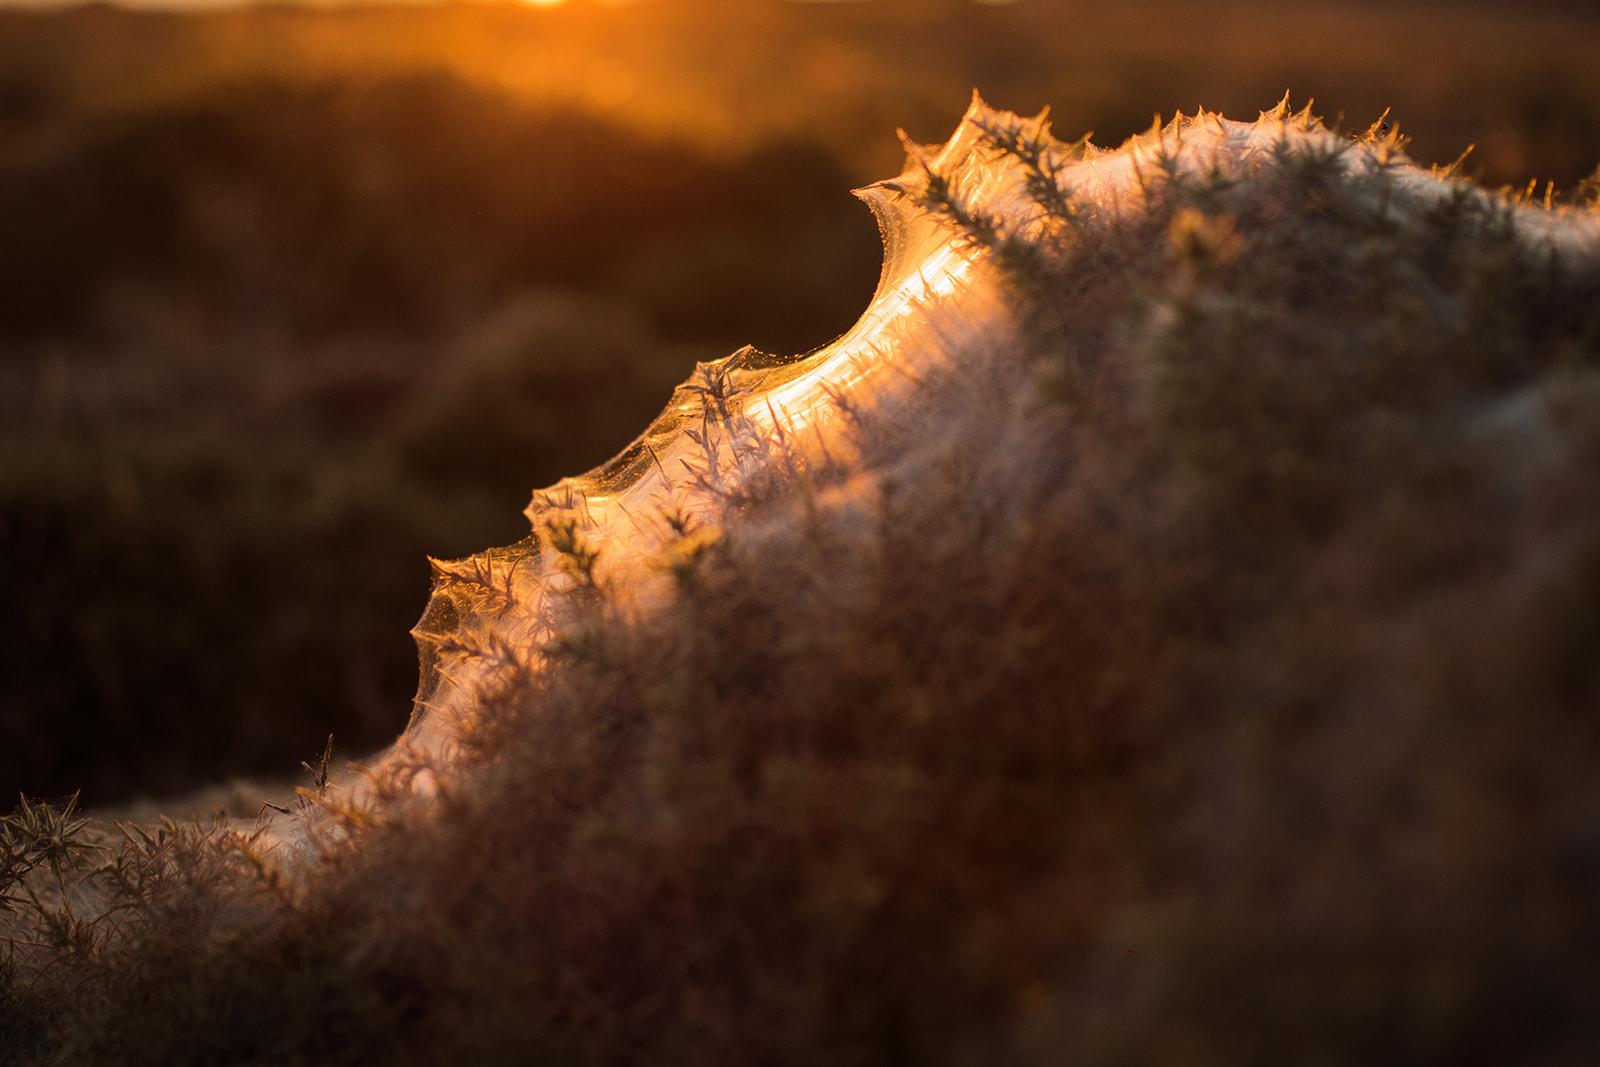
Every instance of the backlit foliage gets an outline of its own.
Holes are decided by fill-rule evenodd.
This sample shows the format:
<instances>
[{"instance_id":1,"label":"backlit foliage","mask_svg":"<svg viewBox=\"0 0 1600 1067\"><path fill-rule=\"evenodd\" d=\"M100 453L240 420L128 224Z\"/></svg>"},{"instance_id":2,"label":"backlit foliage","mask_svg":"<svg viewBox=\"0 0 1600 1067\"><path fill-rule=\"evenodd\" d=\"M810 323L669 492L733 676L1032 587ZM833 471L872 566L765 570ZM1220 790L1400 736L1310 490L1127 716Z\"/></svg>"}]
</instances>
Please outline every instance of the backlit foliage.
<instances>
[{"instance_id":1,"label":"backlit foliage","mask_svg":"<svg viewBox=\"0 0 1600 1067\"><path fill-rule=\"evenodd\" d=\"M1250 124L1182 117L1112 152L1054 141L1045 125L975 105L949 146L911 149L906 173L869 191L888 245L883 285L861 325L830 347L793 359L747 351L701 368L639 441L602 469L536 494L524 543L437 567L436 595L418 631L425 665L417 722L391 753L341 778L317 760L301 812L260 825L109 830L27 808L59 863L6 875L16 908L0 1033L40 1062L1280 1063L1583 1062L1594 1046L1597 709L1600 697L1600 222L1592 209L1493 193L1411 164L1387 122L1353 138L1283 106Z\"/></svg>"}]
</instances>

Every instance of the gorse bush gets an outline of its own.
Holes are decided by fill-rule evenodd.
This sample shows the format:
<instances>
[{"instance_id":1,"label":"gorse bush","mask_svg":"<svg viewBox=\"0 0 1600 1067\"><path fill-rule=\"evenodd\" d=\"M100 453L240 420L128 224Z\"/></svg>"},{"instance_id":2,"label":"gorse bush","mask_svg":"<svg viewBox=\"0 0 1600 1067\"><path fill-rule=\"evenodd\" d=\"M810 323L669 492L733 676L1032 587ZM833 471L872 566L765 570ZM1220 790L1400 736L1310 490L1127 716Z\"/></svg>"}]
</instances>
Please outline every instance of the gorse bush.
<instances>
[{"instance_id":1,"label":"gorse bush","mask_svg":"<svg viewBox=\"0 0 1600 1067\"><path fill-rule=\"evenodd\" d=\"M536 498L528 542L441 569L422 639L430 671L420 726L362 775L302 793L303 814L257 827L75 828L98 852L6 874L13 948L0 1024L21 1062L1281 1063L1585 1062L1595 1042L1595 709L1600 705L1600 223L1589 208L1531 206L1410 165L1386 126L1352 138L1281 108L1249 126L1202 114L1104 153L978 104L950 147L912 150L906 174L874 191L892 252L872 329L792 363L747 352L702 369L642 442L602 471ZM607 512L675 441L696 446L654 511ZM861 358L803 412L770 401L859 341ZM920 267L926 283L898 317L875 319Z\"/></svg>"}]
</instances>

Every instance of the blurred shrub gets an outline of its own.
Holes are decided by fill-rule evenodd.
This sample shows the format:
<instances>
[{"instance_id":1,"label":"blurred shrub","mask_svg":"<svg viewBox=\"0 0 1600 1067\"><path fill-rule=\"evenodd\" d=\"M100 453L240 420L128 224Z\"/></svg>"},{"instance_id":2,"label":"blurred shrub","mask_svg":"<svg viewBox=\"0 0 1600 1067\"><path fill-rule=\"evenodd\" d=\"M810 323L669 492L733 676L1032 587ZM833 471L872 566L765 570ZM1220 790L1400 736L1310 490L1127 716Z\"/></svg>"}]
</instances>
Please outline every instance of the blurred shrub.
<instances>
[{"instance_id":1,"label":"blurred shrub","mask_svg":"<svg viewBox=\"0 0 1600 1067\"><path fill-rule=\"evenodd\" d=\"M848 325L870 293L878 258L870 222L827 157L799 144L772 145L746 159L714 160L682 145L645 140L580 114L528 108L447 75L389 80L237 87L177 109L80 121L56 150L0 170L0 294L8 445L0 456L0 546L10 563L19 628L0 656L12 683L0 697L0 786L59 793L82 785L93 799L186 787L222 773L285 771L332 729L350 749L381 745L404 724L416 668L407 632L427 597L426 555L457 555L525 533L519 512L532 488L603 461L653 415L694 362L752 340L783 350L818 344Z\"/></svg>"},{"instance_id":2,"label":"blurred shrub","mask_svg":"<svg viewBox=\"0 0 1600 1067\"><path fill-rule=\"evenodd\" d=\"M871 289L877 247L839 169L817 150L796 144L772 145L744 159L714 160L683 144L654 140L581 113L529 105L447 74L309 84L256 83L224 88L170 109L83 118L56 152L0 171L0 244L11 253L0 266L0 317L14 336L81 335L95 326L97 309L116 286L167 295L176 290L222 321L261 323L298 338L353 331L446 334L532 284L616 290L621 279L645 279L633 291L647 317L686 333L789 349L819 343L847 325ZM700 279L700 295L647 283L665 265L676 277ZM717 282L735 281L744 299L727 299ZM702 272L705 243L722 250ZM867 291L841 291L840 281L859 280Z\"/></svg>"}]
</instances>

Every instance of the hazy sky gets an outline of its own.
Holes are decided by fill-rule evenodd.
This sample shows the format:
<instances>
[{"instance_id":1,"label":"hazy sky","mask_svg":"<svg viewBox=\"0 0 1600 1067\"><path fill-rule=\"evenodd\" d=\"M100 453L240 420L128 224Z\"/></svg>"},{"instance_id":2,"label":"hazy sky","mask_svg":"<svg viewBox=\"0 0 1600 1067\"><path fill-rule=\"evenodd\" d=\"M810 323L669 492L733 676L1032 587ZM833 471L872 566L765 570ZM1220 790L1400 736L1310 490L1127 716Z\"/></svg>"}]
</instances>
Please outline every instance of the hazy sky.
<instances>
[{"instance_id":1,"label":"hazy sky","mask_svg":"<svg viewBox=\"0 0 1600 1067\"><path fill-rule=\"evenodd\" d=\"M0 0L0 7L59 8L99 4L130 8L172 10L245 6L258 1L271 4L315 7L354 6L362 4L382 5L413 3L420 5L449 2L453 0ZM658 2L662 0L508 0L536 7L553 7L565 4L616 4ZM747 0L747 2L834 3L858 3L872 0ZM974 3L1001 5L1023 2L1027 0L970 0ZM483 0L483 2L505 2L505 0Z\"/></svg>"},{"instance_id":2,"label":"hazy sky","mask_svg":"<svg viewBox=\"0 0 1600 1067\"><path fill-rule=\"evenodd\" d=\"M246 6L252 3L315 7L352 6L367 4L378 6L412 3L420 5L454 2L459 0L0 0L0 7L57 8L98 5L147 9L187 9ZM508 0L536 7L554 7L566 4L617 4L658 2L662 0ZM747 2L835 3L871 2L870 0L747 0ZM1022 0L971 0L975 3L1002 4L1016 3ZM507 0L482 0L482 2L507 2Z\"/></svg>"}]
</instances>

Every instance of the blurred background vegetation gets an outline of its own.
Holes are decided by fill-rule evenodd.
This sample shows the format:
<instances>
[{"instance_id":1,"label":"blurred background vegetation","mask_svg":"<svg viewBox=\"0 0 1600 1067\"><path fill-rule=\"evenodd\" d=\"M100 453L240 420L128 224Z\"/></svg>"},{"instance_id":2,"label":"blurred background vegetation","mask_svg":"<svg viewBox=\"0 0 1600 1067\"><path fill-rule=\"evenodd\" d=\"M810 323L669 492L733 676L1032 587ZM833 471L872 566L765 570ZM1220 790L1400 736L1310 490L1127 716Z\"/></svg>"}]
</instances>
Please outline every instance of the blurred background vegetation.
<instances>
[{"instance_id":1,"label":"blurred background vegetation","mask_svg":"<svg viewBox=\"0 0 1600 1067\"><path fill-rule=\"evenodd\" d=\"M1474 166L1488 183L1579 182L1600 162L1600 18L1589 3L1260 3L895 0L834 4L747 0L660 0L606 5L576 0L554 9L498 4L155 13L101 7L0 11L0 543L7 567L10 638L0 646L0 788L50 794L83 787L91 803L176 790L230 774L287 773L331 731L349 753L382 745L404 725L416 669L407 631L427 597L426 555L455 556L520 537L528 490L599 463L642 427L693 363L750 342L774 351L803 351L840 333L868 302L879 262L873 226L845 190L899 170L896 125L929 142L948 136L973 86L1013 110L1053 104L1059 130L1113 143L1180 105L1251 115L1288 89L1361 127L1392 105L1423 161L1449 161L1475 143Z\"/></svg>"}]
</instances>

